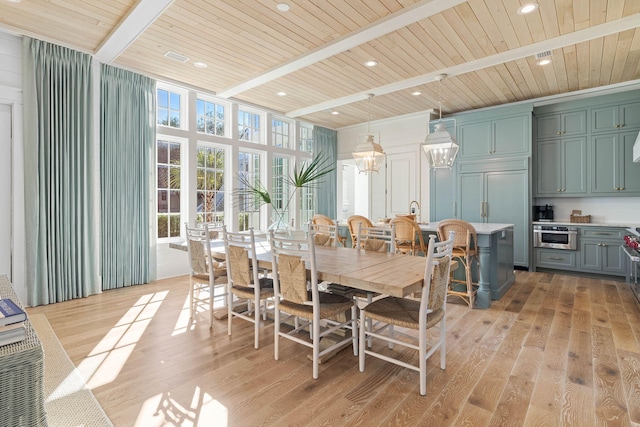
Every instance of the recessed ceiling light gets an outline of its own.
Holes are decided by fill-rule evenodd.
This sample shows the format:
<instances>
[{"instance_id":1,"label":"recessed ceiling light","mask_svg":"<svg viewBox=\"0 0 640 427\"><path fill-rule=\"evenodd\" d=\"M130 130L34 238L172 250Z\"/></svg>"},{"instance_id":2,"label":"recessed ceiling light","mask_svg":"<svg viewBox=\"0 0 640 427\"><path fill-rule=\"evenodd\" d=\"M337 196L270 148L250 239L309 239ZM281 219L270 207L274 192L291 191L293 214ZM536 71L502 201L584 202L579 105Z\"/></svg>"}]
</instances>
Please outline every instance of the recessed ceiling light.
<instances>
[{"instance_id":1,"label":"recessed ceiling light","mask_svg":"<svg viewBox=\"0 0 640 427\"><path fill-rule=\"evenodd\" d=\"M411 95L416 96L418 96L422 94L422 92L420 91L415 91L411 93Z\"/></svg>"},{"instance_id":2,"label":"recessed ceiling light","mask_svg":"<svg viewBox=\"0 0 640 427\"><path fill-rule=\"evenodd\" d=\"M534 11L539 7L538 3L532 2L531 3L527 3L523 5L518 9L517 13L523 15L530 13Z\"/></svg>"},{"instance_id":3,"label":"recessed ceiling light","mask_svg":"<svg viewBox=\"0 0 640 427\"><path fill-rule=\"evenodd\" d=\"M278 3L277 5L277 9L282 12L286 12L290 10L290 8L288 4L286 3Z\"/></svg>"},{"instance_id":4,"label":"recessed ceiling light","mask_svg":"<svg viewBox=\"0 0 640 427\"><path fill-rule=\"evenodd\" d=\"M374 67L378 65L378 62L375 60L369 60L365 62L364 65L368 67Z\"/></svg>"},{"instance_id":5,"label":"recessed ceiling light","mask_svg":"<svg viewBox=\"0 0 640 427\"><path fill-rule=\"evenodd\" d=\"M537 64L542 66L547 65L551 63L551 59L545 58L547 59L542 59L537 62Z\"/></svg>"},{"instance_id":6,"label":"recessed ceiling light","mask_svg":"<svg viewBox=\"0 0 640 427\"><path fill-rule=\"evenodd\" d=\"M334 115L338 115L341 114L337 111L331 111L331 114Z\"/></svg>"},{"instance_id":7,"label":"recessed ceiling light","mask_svg":"<svg viewBox=\"0 0 640 427\"><path fill-rule=\"evenodd\" d=\"M199 61L197 61L193 63L194 66L198 68L207 68L207 64L203 62Z\"/></svg>"},{"instance_id":8,"label":"recessed ceiling light","mask_svg":"<svg viewBox=\"0 0 640 427\"><path fill-rule=\"evenodd\" d=\"M279 96L286 96L287 94L287 93L283 91L280 91L276 93Z\"/></svg>"}]
</instances>

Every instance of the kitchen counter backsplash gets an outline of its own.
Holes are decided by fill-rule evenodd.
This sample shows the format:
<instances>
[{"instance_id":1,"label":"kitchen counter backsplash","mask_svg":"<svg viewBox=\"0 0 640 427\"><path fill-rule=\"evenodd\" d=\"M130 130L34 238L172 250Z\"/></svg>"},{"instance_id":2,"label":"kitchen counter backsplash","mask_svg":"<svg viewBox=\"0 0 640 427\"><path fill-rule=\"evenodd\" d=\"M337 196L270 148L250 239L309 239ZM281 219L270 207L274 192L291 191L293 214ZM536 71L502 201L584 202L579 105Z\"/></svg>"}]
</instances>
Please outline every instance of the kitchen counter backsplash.
<instances>
[{"instance_id":1,"label":"kitchen counter backsplash","mask_svg":"<svg viewBox=\"0 0 640 427\"><path fill-rule=\"evenodd\" d=\"M569 219L573 210L581 210L583 215L590 215L591 222L586 225L619 226L631 226L635 224L640 224L640 197L603 197L579 198L537 198L533 200L533 205L553 205L554 219L557 222L570 223Z\"/></svg>"},{"instance_id":2,"label":"kitchen counter backsplash","mask_svg":"<svg viewBox=\"0 0 640 427\"><path fill-rule=\"evenodd\" d=\"M616 227L633 228L640 227L640 223L617 222L600 222L582 223L578 223L572 222L568 219L564 220L555 220L551 222L533 221L532 224L537 225L553 225L551 226L560 225L583 226L608 227Z\"/></svg>"}]
</instances>

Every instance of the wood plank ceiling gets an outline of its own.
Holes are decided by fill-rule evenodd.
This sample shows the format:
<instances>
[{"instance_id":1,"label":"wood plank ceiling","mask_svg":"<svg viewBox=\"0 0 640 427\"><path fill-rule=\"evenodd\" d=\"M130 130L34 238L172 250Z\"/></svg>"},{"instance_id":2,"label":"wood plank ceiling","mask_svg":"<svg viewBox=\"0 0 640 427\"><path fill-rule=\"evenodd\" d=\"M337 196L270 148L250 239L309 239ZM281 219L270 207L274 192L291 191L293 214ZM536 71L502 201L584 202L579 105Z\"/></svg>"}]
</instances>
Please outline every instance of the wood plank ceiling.
<instances>
[{"instance_id":1,"label":"wood plank ceiling","mask_svg":"<svg viewBox=\"0 0 640 427\"><path fill-rule=\"evenodd\" d=\"M290 7L286 12L279 11L275 0L163 0L169 5L158 10L158 0L55 0L23 0L18 3L0 0L0 28L92 53L103 60L104 46L115 39L119 25L122 48L105 61L160 79L178 82L245 103L262 106L278 113L335 129L367 121L367 93L376 94L371 103L371 120L437 108L440 88L442 92L444 114L592 88L633 82L640 78L640 0L538 0L539 8L528 16L516 13L524 0L281 0ZM534 54L551 50L551 65L538 66ZM164 56L170 50L190 59L183 63ZM433 79L440 73L449 75L441 85ZM366 60L378 60L377 67L364 67ZM207 63L207 68L194 67L196 61ZM287 96L275 95L282 90Z\"/></svg>"}]
</instances>

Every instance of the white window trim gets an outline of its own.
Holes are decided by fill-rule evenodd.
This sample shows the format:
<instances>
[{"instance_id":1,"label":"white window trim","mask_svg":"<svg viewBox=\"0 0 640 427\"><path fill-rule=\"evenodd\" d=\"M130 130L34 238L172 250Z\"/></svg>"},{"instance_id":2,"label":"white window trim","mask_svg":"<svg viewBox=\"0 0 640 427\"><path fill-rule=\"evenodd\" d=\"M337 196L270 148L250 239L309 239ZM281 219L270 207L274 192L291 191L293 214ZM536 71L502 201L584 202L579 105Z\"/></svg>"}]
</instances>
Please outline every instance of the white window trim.
<instances>
[{"instance_id":1,"label":"white window trim","mask_svg":"<svg viewBox=\"0 0 640 427\"><path fill-rule=\"evenodd\" d=\"M157 90L165 90L171 92L180 94L180 112L181 118L180 123L180 127L174 127L166 125L161 125L157 123L157 117L156 120L156 125L162 129L166 128L173 129L188 130L189 122L189 113L188 102L189 92L187 89L177 86L172 85L162 82L157 82L156 87L156 97L157 95Z\"/></svg>"},{"instance_id":2,"label":"white window trim","mask_svg":"<svg viewBox=\"0 0 640 427\"><path fill-rule=\"evenodd\" d=\"M157 237L157 211L158 201L157 196L158 192L157 183L158 178L157 173L157 155L155 156L154 175L153 210L155 214L153 217L155 222L153 226L155 233L157 243L169 243L182 241L185 237L185 231L183 225L187 218L189 194L184 192L189 191L185 183L188 183L188 172L185 161L188 156L188 139L164 134L157 133L155 140L155 147L154 152L157 152L157 142L160 140L180 144L180 175L181 185L180 189L181 193L180 210L181 220L180 231L180 235L175 237Z\"/></svg>"}]
</instances>

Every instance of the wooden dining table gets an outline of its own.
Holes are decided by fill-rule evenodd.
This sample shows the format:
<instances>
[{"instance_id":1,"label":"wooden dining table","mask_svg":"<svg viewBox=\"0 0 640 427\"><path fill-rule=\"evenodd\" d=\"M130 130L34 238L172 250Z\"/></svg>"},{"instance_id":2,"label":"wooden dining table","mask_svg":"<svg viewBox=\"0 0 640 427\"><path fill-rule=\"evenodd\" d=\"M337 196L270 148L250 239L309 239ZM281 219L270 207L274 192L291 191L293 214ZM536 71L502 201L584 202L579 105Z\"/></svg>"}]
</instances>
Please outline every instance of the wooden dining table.
<instances>
[{"instance_id":1,"label":"wooden dining table","mask_svg":"<svg viewBox=\"0 0 640 427\"><path fill-rule=\"evenodd\" d=\"M319 281L325 281L362 290L398 297L405 297L421 290L425 271L426 257L390 253L370 252L350 248L338 247L326 247L316 246L316 268ZM266 238L256 236L256 247L258 266L265 269L271 269L272 265L270 247ZM211 242L211 251L214 258L223 260L225 256L223 241L217 240ZM452 269L458 265L452 260Z\"/></svg>"}]
</instances>

